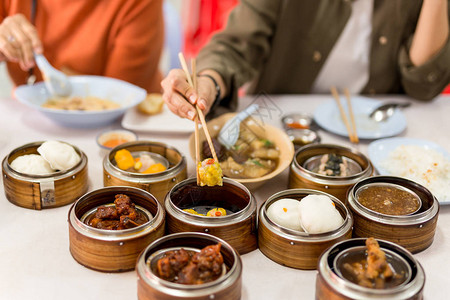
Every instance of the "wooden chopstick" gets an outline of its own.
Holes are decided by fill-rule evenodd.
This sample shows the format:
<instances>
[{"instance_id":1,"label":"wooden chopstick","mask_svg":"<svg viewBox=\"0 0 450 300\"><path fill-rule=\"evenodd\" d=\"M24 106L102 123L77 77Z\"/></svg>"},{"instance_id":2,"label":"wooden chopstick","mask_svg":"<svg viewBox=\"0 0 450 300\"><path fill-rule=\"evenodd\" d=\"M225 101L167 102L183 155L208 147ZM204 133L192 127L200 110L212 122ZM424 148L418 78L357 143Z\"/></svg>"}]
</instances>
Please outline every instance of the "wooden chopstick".
<instances>
[{"instance_id":1,"label":"wooden chopstick","mask_svg":"<svg viewBox=\"0 0 450 300\"><path fill-rule=\"evenodd\" d=\"M195 107L197 111L197 117L199 117L209 146L214 159L217 163L219 162L209 133L203 113L198 107L196 104ZM190 87L194 88L194 85L185 60L184 55L180 52L178 56L183 69L188 80L188 83L192 86ZM195 78L195 73L194 76Z\"/></svg>"},{"instance_id":2,"label":"wooden chopstick","mask_svg":"<svg viewBox=\"0 0 450 300\"><path fill-rule=\"evenodd\" d=\"M336 88L333 85L330 89L333 96L337 103L338 107L340 111L341 117L342 118L347 130L349 136L350 142L354 143L354 139L346 114L341 104L339 95Z\"/></svg>"},{"instance_id":3,"label":"wooden chopstick","mask_svg":"<svg viewBox=\"0 0 450 300\"><path fill-rule=\"evenodd\" d=\"M195 144L195 155L196 163L195 165L197 170L200 161L200 144L199 139L198 120L198 116L196 116L194 121L195 123L195 132L194 136ZM196 74L196 60L194 59L192 60L191 61L191 69L193 74ZM193 80L193 84L195 92L197 93L197 76L194 75ZM200 176L198 170L196 174L197 185L200 185Z\"/></svg>"},{"instance_id":4,"label":"wooden chopstick","mask_svg":"<svg viewBox=\"0 0 450 300\"><path fill-rule=\"evenodd\" d=\"M352 129L352 132L354 143L359 143L359 139L357 134L356 125L354 117L354 115L352 107L350 92L349 92L348 88L344 88L344 93L346 97L347 101L350 118L351 125Z\"/></svg>"}]
</instances>

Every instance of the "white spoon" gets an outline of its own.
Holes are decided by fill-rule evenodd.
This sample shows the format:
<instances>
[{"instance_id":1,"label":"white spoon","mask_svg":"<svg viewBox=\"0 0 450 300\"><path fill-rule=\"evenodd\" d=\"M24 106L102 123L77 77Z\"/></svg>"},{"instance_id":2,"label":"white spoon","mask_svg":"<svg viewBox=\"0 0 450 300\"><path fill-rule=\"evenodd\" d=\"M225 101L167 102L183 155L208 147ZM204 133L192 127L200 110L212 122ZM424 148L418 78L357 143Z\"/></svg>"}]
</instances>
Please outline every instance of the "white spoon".
<instances>
[{"instance_id":1,"label":"white spoon","mask_svg":"<svg viewBox=\"0 0 450 300\"><path fill-rule=\"evenodd\" d=\"M35 54L35 60L37 65L41 71L43 75L45 84L47 88L52 95L59 96L61 97L70 95L72 90L71 85L68 79L68 76L62 72L54 68L43 55L39 54Z\"/></svg>"},{"instance_id":2,"label":"white spoon","mask_svg":"<svg viewBox=\"0 0 450 300\"><path fill-rule=\"evenodd\" d=\"M218 141L228 149L235 145L238 139L239 135L240 127L240 123L253 113L258 110L259 106L258 104L252 104L239 113L231 119L227 121L220 131L218 137Z\"/></svg>"}]
</instances>

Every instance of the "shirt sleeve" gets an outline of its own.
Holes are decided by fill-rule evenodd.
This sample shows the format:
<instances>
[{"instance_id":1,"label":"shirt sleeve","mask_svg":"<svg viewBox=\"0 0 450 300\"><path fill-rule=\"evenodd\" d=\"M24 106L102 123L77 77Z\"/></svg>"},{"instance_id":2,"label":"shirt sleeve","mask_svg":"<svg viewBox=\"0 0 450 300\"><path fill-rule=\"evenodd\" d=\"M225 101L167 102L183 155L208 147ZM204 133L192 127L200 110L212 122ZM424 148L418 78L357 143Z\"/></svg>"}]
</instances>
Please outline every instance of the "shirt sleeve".
<instances>
[{"instance_id":1,"label":"shirt sleeve","mask_svg":"<svg viewBox=\"0 0 450 300\"><path fill-rule=\"evenodd\" d=\"M125 1L121 9L116 16L116 21L111 31L113 42L109 50L106 65L105 76L113 77L125 80L133 83L145 89L149 92L160 92L160 87L161 75L159 71L159 62L164 40L164 30L162 6L162 0L148 0L144 1L140 0L132 1Z\"/></svg>"},{"instance_id":2,"label":"shirt sleeve","mask_svg":"<svg viewBox=\"0 0 450 300\"><path fill-rule=\"evenodd\" d=\"M242 0L231 13L227 22L226 28L221 32L215 35L209 43L203 48L198 57L198 70L213 69L221 75L227 88L228 94L220 103L216 111L221 113L226 110L235 109L237 105L237 90L245 83L256 78L263 63L269 55L271 48L271 39L274 33L278 16L279 7L282 1L266 0Z\"/></svg>"},{"instance_id":3,"label":"shirt sleeve","mask_svg":"<svg viewBox=\"0 0 450 300\"><path fill-rule=\"evenodd\" d=\"M445 45L440 51L425 63L419 66L414 66L409 57L409 49L412 42L412 36L406 45L402 47L399 53L399 66L403 88L408 95L417 99L424 100L431 100L442 92L449 83L450 81L450 35ZM450 15L450 6L449 8L449 17Z\"/></svg>"}]
</instances>

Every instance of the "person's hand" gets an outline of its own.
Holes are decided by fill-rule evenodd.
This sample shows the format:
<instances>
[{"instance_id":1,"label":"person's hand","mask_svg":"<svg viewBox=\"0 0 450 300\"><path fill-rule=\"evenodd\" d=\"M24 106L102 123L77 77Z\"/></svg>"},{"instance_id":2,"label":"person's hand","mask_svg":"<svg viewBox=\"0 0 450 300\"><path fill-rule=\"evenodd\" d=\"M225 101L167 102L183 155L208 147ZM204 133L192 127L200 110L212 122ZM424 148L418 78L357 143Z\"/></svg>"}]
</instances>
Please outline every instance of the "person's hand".
<instances>
[{"instance_id":1,"label":"person's hand","mask_svg":"<svg viewBox=\"0 0 450 300\"><path fill-rule=\"evenodd\" d=\"M42 44L35 28L21 13L7 17L0 25L0 59L5 59L10 61L19 63L20 67L25 71L31 68L35 65L33 52L40 54L42 53Z\"/></svg>"},{"instance_id":2,"label":"person's hand","mask_svg":"<svg viewBox=\"0 0 450 300\"><path fill-rule=\"evenodd\" d=\"M163 89L163 99L172 112L181 117L194 120L196 113L195 104L206 114L210 109L216 97L216 90L214 82L209 78L205 76L198 76L197 79L198 90L197 94L189 84L183 70L179 69L174 69L169 72L167 77L162 80L161 85Z\"/></svg>"}]
</instances>

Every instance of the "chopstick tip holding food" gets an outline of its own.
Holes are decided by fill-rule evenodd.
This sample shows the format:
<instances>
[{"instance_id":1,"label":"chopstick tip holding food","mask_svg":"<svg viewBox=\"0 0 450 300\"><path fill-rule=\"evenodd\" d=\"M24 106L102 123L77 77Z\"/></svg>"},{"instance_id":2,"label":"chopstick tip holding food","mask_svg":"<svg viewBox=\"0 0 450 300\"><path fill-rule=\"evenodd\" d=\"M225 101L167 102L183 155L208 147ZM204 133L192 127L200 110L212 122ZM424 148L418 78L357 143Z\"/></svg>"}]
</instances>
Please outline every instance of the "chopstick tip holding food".
<instances>
[{"instance_id":1,"label":"chopstick tip holding food","mask_svg":"<svg viewBox=\"0 0 450 300\"><path fill-rule=\"evenodd\" d=\"M197 185L203 186L207 185L208 186L223 185L222 172L210 135L203 112L196 104L197 115L195 119L195 132L196 166ZM200 162L200 152L198 125L198 119L200 119L204 133L212 154L213 158L208 158ZM197 92L196 67L196 63L194 58L191 62L192 72L192 79L183 54L180 51L179 55L179 59L188 81L189 85Z\"/></svg>"}]
</instances>

